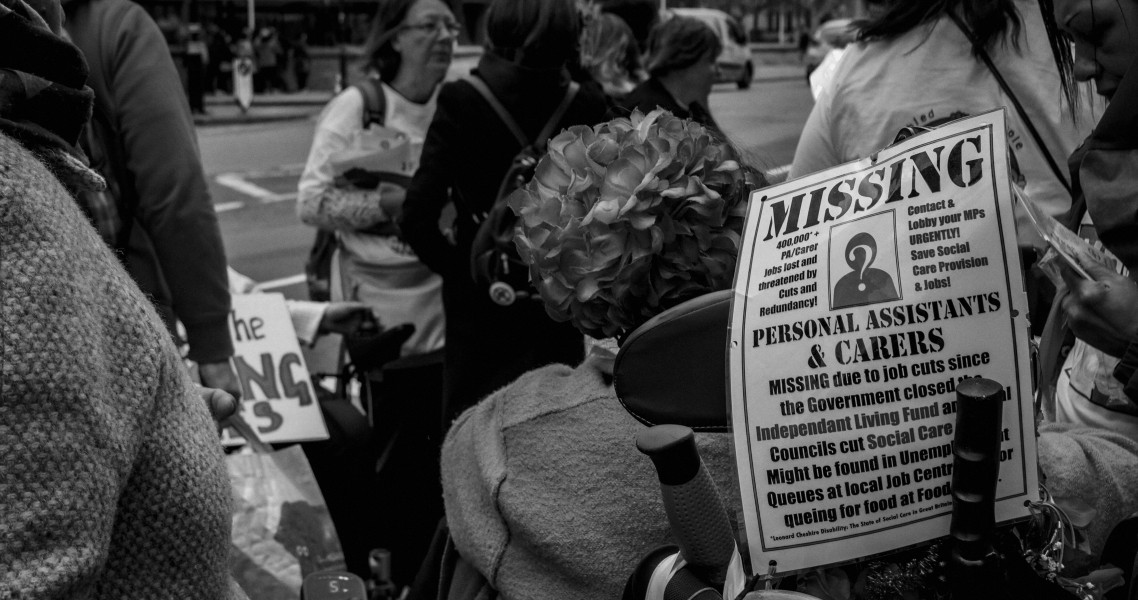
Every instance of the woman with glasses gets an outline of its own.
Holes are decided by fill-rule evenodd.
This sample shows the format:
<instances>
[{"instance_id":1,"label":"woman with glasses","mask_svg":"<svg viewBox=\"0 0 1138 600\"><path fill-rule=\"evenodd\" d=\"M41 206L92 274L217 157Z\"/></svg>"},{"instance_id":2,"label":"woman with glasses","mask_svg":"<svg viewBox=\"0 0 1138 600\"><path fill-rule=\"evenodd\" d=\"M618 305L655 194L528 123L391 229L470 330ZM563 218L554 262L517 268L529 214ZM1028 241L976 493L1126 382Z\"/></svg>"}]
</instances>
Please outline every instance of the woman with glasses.
<instances>
[{"instance_id":1,"label":"woman with glasses","mask_svg":"<svg viewBox=\"0 0 1138 600\"><path fill-rule=\"evenodd\" d=\"M388 0L381 5L365 48L367 81L348 88L331 101L320 116L304 172L299 183L298 214L305 223L337 232L340 245L339 259L343 285L333 285L333 294L342 293L340 300L359 300L372 304L386 325L413 323L417 330L404 346L404 354L421 354L442 348L444 340L440 279L429 271L399 237L397 224L406 189L391 177L348 177L337 180L333 158L353 144L365 128L378 125L406 137L411 151L398 175L413 176L427 130L435 111L436 92L451 63L459 28L452 12L442 0ZM380 95L367 107L367 87Z\"/></svg>"},{"instance_id":2,"label":"woman with glasses","mask_svg":"<svg viewBox=\"0 0 1138 600\"><path fill-rule=\"evenodd\" d=\"M425 373L441 369L441 357L434 361L429 353L441 353L445 332L440 277L427 268L401 239L398 224L407 183L416 170L427 129L435 113L437 91L450 65L459 29L453 13L442 0L382 0L364 51L366 78L334 97L320 115L305 170L299 183L298 214L303 222L336 233L338 247L332 270L331 300L366 302L387 328L410 322L416 330L403 345L402 356L422 363L423 394L415 408L382 415L385 431L399 431L375 442L392 444L383 470L376 476L376 450L367 439L367 451L351 450L359 440L345 440L338 458L324 472L313 462L342 540L350 570L365 576L369 549L381 545L392 551L393 580L401 584L411 581L442 512L437 461L440 398L430 398L429 389L440 390L439 376ZM364 169L346 170L341 162L348 149L377 154L384 140L409 150L381 173ZM395 497L414 510L399 510L386 504Z\"/></svg>"}]
</instances>

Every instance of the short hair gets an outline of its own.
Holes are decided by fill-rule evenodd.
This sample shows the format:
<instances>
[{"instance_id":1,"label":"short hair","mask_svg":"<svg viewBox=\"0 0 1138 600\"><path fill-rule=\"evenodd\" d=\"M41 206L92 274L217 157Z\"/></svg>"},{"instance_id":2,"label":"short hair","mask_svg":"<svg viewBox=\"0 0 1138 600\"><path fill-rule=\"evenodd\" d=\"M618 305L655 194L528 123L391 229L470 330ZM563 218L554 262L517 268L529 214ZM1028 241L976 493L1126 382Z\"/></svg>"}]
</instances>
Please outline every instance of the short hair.
<instances>
[{"instance_id":1,"label":"short hair","mask_svg":"<svg viewBox=\"0 0 1138 600\"><path fill-rule=\"evenodd\" d=\"M649 36L646 63L646 68L650 76L659 77L671 72L689 67L708 55L717 56L722 49L722 44L717 34L704 22L694 18L675 16L656 26Z\"/></svg>"},{"instance_id":2,"label":"short hair","mask_svg":"<svg viewBox=\"0 0 1138 600\"><path fill-rule=\"evenodd\" d=\"M580 51L580 63L602 86L607 93L635 84L640 68L639 59L635 51L636 44L631 29L621 18L613 14L601 13L592 18L585 26L581 34Z\"/></svg>"},{"instance_id":3,"label":"short hair","mask_svg":"<svg viewBox=\"0 0 1138 600\"><path fill-rule=\"evenodd\" d=\"M382 82L391 82L398 72L401 62L401 56L394 48L392 42L406 18L411 8L417 0L383 0L379 5L363 50L365 59L364 70L377 72Z\"/></svg>"},{"instance_id":4,"label":"short hair","mask_svg":"<svg viewBox=\"0 0 1138 600\"><path fill-rule=\"evenodd\" d=\"M521 65L539 68L561 67L577 55L581 19L573 0L493 0L486 13L486 31L489 51L501 57Z\"/></svg>"},{"instance_id":5,"label":"short hair","mask_svg":"<svg viewBox=\"0 0 1138 600\"><path fill-rule=\"evenodd\" d=\"M660 108L646 115L638 111L595 126L574 125L549 141L548 152L539 162L533 179L507 199L519 219L514 241L549 314L555 321L571 321L581 332L596 338L623 337L660 312L705 293L728 288L732 284L750 191L766 184L761 173L743 163L738 151L715 131L689 119L679 119Z\"/></svg>"}]
</instances>

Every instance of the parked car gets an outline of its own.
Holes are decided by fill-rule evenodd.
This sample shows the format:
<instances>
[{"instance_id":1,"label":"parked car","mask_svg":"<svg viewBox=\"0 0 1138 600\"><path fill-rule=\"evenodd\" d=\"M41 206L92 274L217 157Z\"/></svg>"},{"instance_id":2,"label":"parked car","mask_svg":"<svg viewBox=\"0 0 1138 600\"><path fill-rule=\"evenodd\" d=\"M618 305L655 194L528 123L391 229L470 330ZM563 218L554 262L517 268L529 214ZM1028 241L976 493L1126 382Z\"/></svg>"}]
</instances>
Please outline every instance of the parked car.
<instances>
[{"instance_id":1,"label":"parked car","mask_svg":"<svg viewBox=\"0 0 1138 600\"><path fill-rule=\"evenodd\" d=\"M717 60L718 72L718 82L735 82L739 89L749 89L755 72L745 30L737 19L720 10L704 8L676 8L669 11L675 15L698 19L709 25L720 38L723 48Z\"/></svg>"},{"instance_id":2,"label":"parked car","mask_svg":"<svg viewBox=\"0 0 1138 600\"><path fill-rule=\"evenodd\" d=\"M806 81L809 82L811 73L819 66L831 51L842 49L856 37L856 30L852 25L852 19L834 19L822 23L812 34L804 56Z\"/></svg>"}]
</instances>

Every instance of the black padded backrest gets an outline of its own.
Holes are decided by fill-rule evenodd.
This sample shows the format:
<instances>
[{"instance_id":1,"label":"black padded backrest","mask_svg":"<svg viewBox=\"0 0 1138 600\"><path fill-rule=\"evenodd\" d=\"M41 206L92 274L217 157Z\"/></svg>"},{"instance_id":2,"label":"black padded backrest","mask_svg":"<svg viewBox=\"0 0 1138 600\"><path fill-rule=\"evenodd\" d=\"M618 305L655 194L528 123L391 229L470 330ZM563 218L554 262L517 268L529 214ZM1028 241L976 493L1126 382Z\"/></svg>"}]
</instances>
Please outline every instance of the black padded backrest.
<instances>
[{"instance_id":1,"label":"black padded backrest","mask_svg":"<svg viewBox=\"0 0 1138 600\"><path fill-rule=\"evenodd\" d=\"M695 298L661 313L635 330L623 343L614 363L614 385L618 397L630 414L647 425L668 424L685 425L697 431L729 431L726 359L732 290L722 290Z\"/></svg>"}]
</instances>

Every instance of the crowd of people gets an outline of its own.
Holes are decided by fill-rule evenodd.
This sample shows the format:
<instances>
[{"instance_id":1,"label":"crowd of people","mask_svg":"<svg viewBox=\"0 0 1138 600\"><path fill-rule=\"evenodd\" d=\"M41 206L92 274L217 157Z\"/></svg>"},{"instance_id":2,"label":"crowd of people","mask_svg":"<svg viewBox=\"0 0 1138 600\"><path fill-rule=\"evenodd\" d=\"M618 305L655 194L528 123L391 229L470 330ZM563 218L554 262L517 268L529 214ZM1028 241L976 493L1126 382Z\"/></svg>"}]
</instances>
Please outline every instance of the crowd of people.
<instances>
[{"instance_id":1,"label":"crowd of people","mask_svg":"<svg viewBox=\"0 0 1138 600\"><path fill-rule=\"evenodd\" d=\"M298 218L335 238L330 303L294 307L302 336L404 326L398 362L416 377L414 392L385 399L399 429L307 448L342 539L348 569L366 578L370 548L392 550L392 578L410 598L442 597L617 598L644 553L673 541L653 471L631 443L644 426L621 405L613 385L614 360L623 341L658 314L732 285L750 192L768 185L711 115L709 100L722 42L703 21L660 13L653 0L492 0L486 13L485 50L470 75L446 82L460 26L444 0L379 0L359 81L335 95L318 118L297 198ZM129 0L0 0L0 428L7 432L0 446L0 596L18 598L243 598L228 572L231 498L216 425L235 410L242 391L229 364L230 280L201 165L189 109L158 25ZM797 145L791 178L872 154L914 126L929 127L1006 105L1015 181L1044 212L1102 243L1129 271L1138 266L1134 155L1138 117L1138 3L1133 0L872 0L869 15L819 95ZM1040 342L1038 454L1041 480L1077 530L1064 574L1076 579L1099 569L1110 535L1138 510L1138 286L1128 275L1098 266L1056 288L1031 270L1042 242L1016 213L1034 334ZM508 303L490 291L471 263L485 221L510 189L511 236L533 287ZM699 433L703 460L742 523L730 434ZM828 569L799 587L825 600L858 597L857 569ZM380 173L341 169L340 158L370 140L392 157ZM269 31L243 49L269 70L281 52ZM655 169L627 159L607 173L619 153L661 155ZM201 379L195 384L174 342L184 340ZM530 150L529 181L505 185ZM819 581L845 581L845 588L813 585Z\"/></svg>"},{"instance_id":2,"label":"crowd of people","mask_svg":"<svg viewBox=\"0 0 1138 600\"><path fill-rule=\"evenodd\" d=\"M204 95L212 93L234 94L235 60L243 60L252 75L253 90L259 94L266 94L308 90L312 64L307 34L302 32L291 35L283 34L277 27L268 25L255 30L246 29L240 32L229 31L213 22L200 23L196 22L184 23L171 13L156 21L168 47L177 50L179 70L193 113L205 114Z\"/></svg>"}]
</instances>

